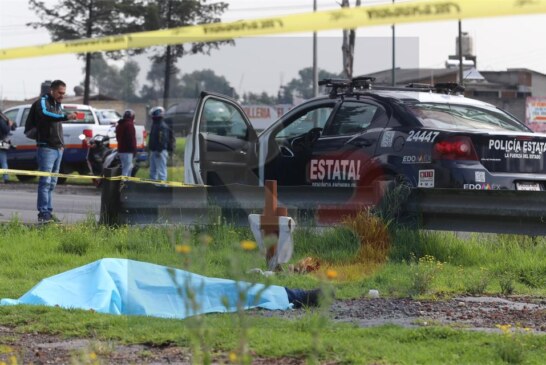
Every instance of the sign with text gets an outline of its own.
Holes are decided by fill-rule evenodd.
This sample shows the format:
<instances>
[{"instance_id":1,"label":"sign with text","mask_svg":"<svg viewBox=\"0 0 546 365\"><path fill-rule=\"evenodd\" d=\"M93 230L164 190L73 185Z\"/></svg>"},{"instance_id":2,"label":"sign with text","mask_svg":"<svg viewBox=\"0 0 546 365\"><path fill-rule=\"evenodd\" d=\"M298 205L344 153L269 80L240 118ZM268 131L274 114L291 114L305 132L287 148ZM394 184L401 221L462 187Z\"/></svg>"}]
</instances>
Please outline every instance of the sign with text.
<instances>
[{"instance_id":1,"label":"sign with text","mask_svg":"<svg viewBox=\"0 0 546 365\"><path fill-rule=\"evenodd\" d=\"M245 113L251 121L254 128L259 131L263 130L270 126L274 122L291 109L293 106L289 104L281 104L272 106L266 105L244 105L243 109Z\"/></svg>"},{"instance_id":2,"label":"sign with text","mask_svg":"<svg viewBox=\"0 0 546 365\"><path fill-rule=\"evenodd\" d=\"M546 133L546 97L527 97L526 102L526 123L529 128L536 132Z\"/></svg>"}]
</instances>

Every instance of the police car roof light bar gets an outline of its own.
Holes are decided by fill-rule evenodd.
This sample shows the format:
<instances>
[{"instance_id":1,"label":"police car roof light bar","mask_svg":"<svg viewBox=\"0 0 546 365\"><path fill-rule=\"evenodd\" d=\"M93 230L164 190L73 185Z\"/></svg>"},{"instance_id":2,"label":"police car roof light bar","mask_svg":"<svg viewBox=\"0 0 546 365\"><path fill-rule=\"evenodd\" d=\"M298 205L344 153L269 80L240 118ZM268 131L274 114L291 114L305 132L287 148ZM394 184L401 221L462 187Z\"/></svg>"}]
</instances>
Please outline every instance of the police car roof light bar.
<instances>
[{"instance_id":1,"label":"police car roof light bar","mask_svg":"<svg viewBox=\"0 0 546 365\"><path fill-rule=\"evenodd\" d=\"M376 90L410 91L419 92L426 91L445 94L459 94L465 91L465 87L457 83L437 83L433 85L421 83L410 83L400 87L392 86L374 86L373 83L376 79L373 77L360 76L362 77L356 77L351 80L343 79L324 79L319 81L319 86L323 86L331 88L329 95L330 98L335 98L339 96L350 96L355 94L359 94L363 91Z\"/></svg>"},{"instance_id":2,"label":"police car roof light bar","mask_svg":"<svg viewBox=\"0 0 546 365\"><path fill-rule=\"evenodd\" d=\"M436 83L434 86L434 91L439 93L450 94L459 94L464 92L465 91L465 87L460 84L452 82L448 82L444 83Z\"/></svg>"},{"instance_id":3,"label":"police car roof light bar","mask_svg":"<svg viewBox=\"0 0 546 365\"><path fill-rule=\"evenodd\" d=\"M329 97L333 99L341 95L346 95L351 93L352 86L350 81L345 79L323 79L318 82L318 86L325 86L331 88L329 93ZM340 91L341 88L341 93Z\"/></svg>"},{"instance_id":4,"label":"police car roof light bar","mask_svg":"<svg viewBox=\"0 0 546 365\"><path fill-rule=\"evenodd\" d=\"M335 98L338 96L347 96L355 94L355 89L361 90L364 89L371 89L372 84L375 78L371 77L358 77L351 80L343 79L324 79L319 81L319 86L325 86L331 88L329 95L330 98Z\"/></svg>"}]
</instances>

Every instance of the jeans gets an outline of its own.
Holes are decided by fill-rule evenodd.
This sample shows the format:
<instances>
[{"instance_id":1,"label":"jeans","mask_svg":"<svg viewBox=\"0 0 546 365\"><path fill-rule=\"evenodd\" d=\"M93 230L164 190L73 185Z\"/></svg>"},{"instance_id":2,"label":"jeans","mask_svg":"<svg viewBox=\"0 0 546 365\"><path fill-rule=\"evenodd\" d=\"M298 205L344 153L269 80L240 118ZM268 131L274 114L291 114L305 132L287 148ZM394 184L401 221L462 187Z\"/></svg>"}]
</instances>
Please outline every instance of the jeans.
<instances>
[{"instance_id":1,"label":"jeans","mask_svg":"<svg viewBox=\"0 0 546 365\"><path fill-rule=\"evenodd\" d=\"M6 150L0 150L0 168L4 169L8 169L7 157L7 153ZM3 175L3 180L6 181L9 179L8 173Z\"/></svg>"},{"instance_id":2,"label":"jeans","mask_svg":"<svg viewBox=\"0 0 546 365\"><path fill-rule=\"evenodd\" d=\"M122 169L122 175L125 176L131 176L132 166L133 168L133 153L119 153Z\"/></svg>"},{"instance_id":3,"label":"jeans","mask_svg":"<svg viewBox=\"0 0 546 365\"><path fill-rule=\"evenodd\" d=\"M154 180L158 180L165 181L167 180L167 163L168 153L167 149L162 151L151 151L150 160L150 178Z\"/></svg>"},{"instance_id":4,"label":"jeans","mask_svg":"<svg viewBox=\"0 0 546 365\"><path fill-rule=\"evenodd\" d=\"M53 211L52 204L52 193L57 183L57 177L46 176L48 177L39 177L37 207L39 214L49 214ZM38 147L36 157L37 155L38 169L40 171L58 173L59 171L63 153L63 149L56 149L45 147Z\"/></svg>"}]
</instances>

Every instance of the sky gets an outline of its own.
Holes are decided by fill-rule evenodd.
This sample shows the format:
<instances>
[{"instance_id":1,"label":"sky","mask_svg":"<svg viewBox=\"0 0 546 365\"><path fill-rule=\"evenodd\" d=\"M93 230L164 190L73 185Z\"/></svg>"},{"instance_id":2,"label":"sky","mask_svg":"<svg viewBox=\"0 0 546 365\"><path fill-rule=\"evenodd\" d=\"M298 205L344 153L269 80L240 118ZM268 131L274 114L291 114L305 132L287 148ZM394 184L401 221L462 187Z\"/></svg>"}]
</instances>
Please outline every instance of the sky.
<instances>
[{"instance_id":1,"label":"sky","mask_svg":"<svg viewBox=\"0 0 546 365\"><path fill-rule=\"evenodd\" d=\"M225 46L208 56L198 55L184 57L177 65L182 72L186 73L207 68L225 77L240 95L247 92L276 94L280 86L297 77L299 69L312 66L312 32L283 36L244 38L236 39L236 46ZM541 38L546 32L546 15L529 15L523 16L488 18L463 21L463 30L472 37L479 70L505 70L509 68L527 68L546 74L546 45ZM72 93L73 87L83 81L83 62L74 55L60 55L3 61L0 61L0 99L21 100L37 96L40 89L40 83L45 80L62 79L68 84L67 90ZM458 21L400 25L396 27L397 42L396 59L397 67L443 68L449 55L455 54L455 40L458 33ZM48 33L42 29L35 30L24 25L37 19L36 15L29 9L27 0L0 0L0 48L6 48L44 44L51 42ZM355 75L391 68L391 26L358 28L354 70ZM223 0L229 3L229 9L223 16L224 22L312 11L314 0ZM318 68L338 73L342 70L341 50L341 31L318 32ZM146 57L135 57L141 68L138 90L146 82L145 75L149 67ZM317 10L337 9L339 0L317 0ZM387 4L392 0L361 0L364 5ZM59 0L44 0L46 4L56 4Z\"/></svg>"}]
</instances>

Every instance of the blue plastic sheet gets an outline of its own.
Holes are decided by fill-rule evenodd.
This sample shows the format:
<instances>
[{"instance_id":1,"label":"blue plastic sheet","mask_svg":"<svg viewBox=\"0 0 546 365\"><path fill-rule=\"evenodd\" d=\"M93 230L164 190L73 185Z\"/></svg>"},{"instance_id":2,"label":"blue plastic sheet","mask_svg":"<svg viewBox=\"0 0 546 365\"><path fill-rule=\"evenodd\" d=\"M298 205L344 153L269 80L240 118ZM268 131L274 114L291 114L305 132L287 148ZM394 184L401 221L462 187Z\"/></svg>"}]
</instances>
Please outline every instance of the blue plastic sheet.
<instances>
[{"instance_id":1,"label":"blue plastic sheet","mask_svg":"<svg viewBox=\"0 0 546 365\"><path fill-rule=\"evenodd\" d=\"M153 316L171 318L184 318L192 315L216 312L235 312L240 292L246 293L245 309L259 307L271 310L285 310L291 308L284 287L233 281L227 279L211 278L181 270L153 264L125 259L117 259L105 258L45 279L17 300L11 299L1 299L0 305L9 305L24 304L58 306L65 308L75 308L113 314Z\"/></svg>"}]
</instances>

